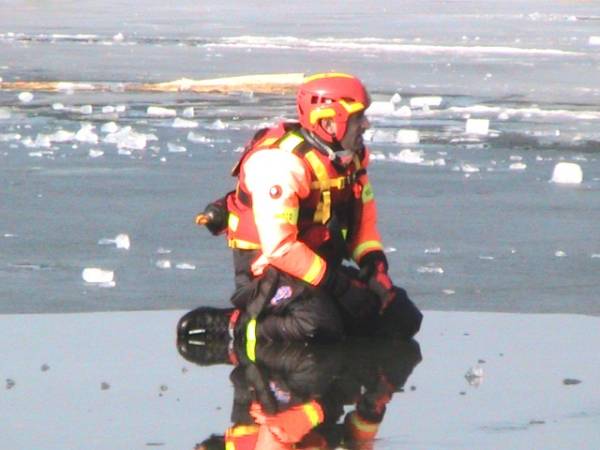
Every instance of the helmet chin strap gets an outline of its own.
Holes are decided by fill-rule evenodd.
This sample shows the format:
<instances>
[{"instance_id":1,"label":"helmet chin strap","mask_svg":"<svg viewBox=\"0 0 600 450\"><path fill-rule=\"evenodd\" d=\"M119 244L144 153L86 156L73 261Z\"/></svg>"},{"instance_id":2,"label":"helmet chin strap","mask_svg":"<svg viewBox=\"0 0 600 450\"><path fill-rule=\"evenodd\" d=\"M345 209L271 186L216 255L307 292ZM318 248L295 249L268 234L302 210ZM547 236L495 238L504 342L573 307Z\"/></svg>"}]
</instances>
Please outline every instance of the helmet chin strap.
<instances>
[{"instance_id":1,"label":"helmet chin strap","mask_svg":"<svg viewBox=\"0 0 600 450\"><path fill-rule=\"evenodd\" d=\"M302 134L309 143L319 149L325 152L330 160L341 168L346 168L352 161L354 156L354 152L348 150L344 150L339 142L334 137L333 147L309 131L301 129ZM337 147L337 151L333 149Z\"/></svg>"}]
</instances>

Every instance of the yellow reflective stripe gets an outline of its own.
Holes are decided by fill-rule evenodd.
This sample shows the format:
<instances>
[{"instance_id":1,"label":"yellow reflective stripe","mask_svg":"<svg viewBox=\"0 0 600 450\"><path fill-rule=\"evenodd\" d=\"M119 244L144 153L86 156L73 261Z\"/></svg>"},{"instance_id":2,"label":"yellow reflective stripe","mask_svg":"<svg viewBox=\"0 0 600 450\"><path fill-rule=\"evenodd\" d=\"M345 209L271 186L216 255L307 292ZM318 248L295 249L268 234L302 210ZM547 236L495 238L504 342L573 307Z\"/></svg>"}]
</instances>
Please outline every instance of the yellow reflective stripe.
<instances>
[{"instance_id":1,"label":"yellow reflective stripe","mask_svg":"<svg viewBox=\"0 0 600 450\"><path fill-rule=\"evenodd\" d=\"M327 186L330 182L326 167L316 154L314 150L312 150L306 154L305 157L313 170L317 179L321 186ZM313 219L316 222L325 223L329 220L331 213L331 201L329 189L321 187L323 200L317 205Z\"/></svg>"},{"instance_id":2,"label":"yellow reflective stripe","mask_svg":"<svg viewBox=\"0 0 600 450\"><path fill-rule=\"evenodd\" d=\"M332 178L325 180L319 180L311 182L311 188L316 189L321 189L323 190L332 188L343 189L346 184L346 177L338 177L336 178Z\"/></svg>"},{"instance_id":3,"label":"yellow reflective stripe","mask_svg":"<svg viewBox=\"0 0 600 450\"><path fill-rule=\"evenodd\" d=\"M351 114L361 111L365 109L365 105L363 103L359 102L347 102L343 100L338 101L350 115Z\"/></svg>"},{"instance_id":4,"label":"yellow reflective stripe","mask_svg":"<svg viewBox=\"0 0 600 450\"><path fill-rule=\"evenodd\" d=\"M225 449L226 450L236 450L235 448L235 444L232 442L226 442Z\"/></svg>"},{"instance_id":5,"label":"yellow reflective stripe","mask_svg":"<svg viewBox=\"0 0 600 450\"><path fill-rule=\"evenodd\" d=\"M233 437L237 437L251 435L257 433L259 429L259 425L240 425L233 427L228 430L228 435Z\"/></svg>"},{"instance_id":6,"label":"yellow reflective stripe","mask_svg":"<svg viewBox=\"0 0 600 450\"><path fill-rule=\"evenodd\" d=\"M326 118L330 118L335 117L336 111L332 108L323 107L325 108L318 108L311 111L309 116L309 120L312 125L316 124L320 120Z\"/></svg>"},{"instance_id":7,"label":"yellow reflective stripe","mask_svg":"<svg viewBox=\"0 0 600 450\"><path fill-rule=\"evenodd\" d=\"M321 273L323 269L323 261L320 256L315 254L313 260L309 269L306 274L301 278L305 281L311 284L315 284L315 281Z\"/></svg>"},{"instance_id":8,"label":"yellow reflective stripe","mask_svg":"<svg viewBox=\"0 0 600 450\"><path fill-rule=\"evenodd\" d=\"M352 254L353 259L358 262L363 254L368 250L383 250L383 245L378 241L373 240L371 241L366 241L358 245L355 249Z\"/></svg>"},{"instance_id":9,"label":"yellow reflective stripe","mask_svg":"<svg viewBox=\"0 0 600 450\"><path fill-rule=\"evenodd\" d=\"M362 187L362 194L361 196L363 204L373 200L374 198L374 193L370 182L369 182Z\"/></svg>"},{"instance_id":10,"label":"yellow reflective stripe","mask_svg":"<svg viewBox=\"0 0 600 450\"><path fill-rule=\"evenodd\" d=\"M256 358L256 333L257 323L256 319L251 319L247 325L246 330L246 355L250 361L255 362Z\"/></svg>"},{"instance_id":11,"label":"yellow reflective stripe","mask_svg":"<svg viewBox=\"0 0 600 450\"><path fill-rule=\"evenodd\" d=\"M261 248L260 244L247 241L239 239L229 239L228 242L228 247L233 248L245 250L257 250Z\"/></svg>"},{"instance_id":12,"label":"yellow reflective stripe","mask_svg":"<svg viewBox=\"0 0 600 450\"><path fill-rule=\"evenodd\" d=\"M268 138L261 142L260 143L258 147L266 147L275 143L278 139L279 138L272 137L270 138Z\"/></svg>"},{"instance_id":13,"label":"yellow reflective stripe","mask_svg":"<svg viewBox=\"0 0 600 450\"><path fill-rule=\"evenodd\" d=\"M341 231L342 236L345 241L347 238L348 232L348 228L342 228Z\"/></svg>"},{"instance_id":14,"label":"yellow reflective stripe","mask_svg":"<svg viewBox=\"0 0 600 450\"><path fill-rule=\"evenodd\" d=\"M231 212L229 213L228 222L228 228L234 232L238 230L237 229L239 225L239 217L233 213Z\"/></svg>"},{"instance_id":15,"label":"yellow reflective stripe","mask_svg":"<svg viewBox=\"0 0 600 450\"><path fill-rule=\"evenodd\" d=\"M291 225L296 225L298 221L299 209L300 208L285 208L279 213L275 214L275 218L283 220L286 223L293 224Z\"/></svg>"},{"instance_id":16,"label":"yellow reflective stripe","mask_svg":"<svg viewBox=\"0 0 600 450\"><path fill-rule=\"evenodd\" d=\"M320 422L319 412L316 409L313 403L311 402L312 403L307 403L303 405L303 410L304 412L307 416L312 426L312 427L316 427Z\"/></svg>"},{"instance_id":17,"label":"yellow reflective stripe","mask_svg":"<svg viewBox=\"0 0 600 450\"><path fill-rule=\"evenodd\" d=\"M304 141L304 139L301 135L294 133L289 133L282 139L278 147L283 150L288 152L292 152L298 145Z\"/></svg>"},{"instance_id":18,"label":"yellow reflective stripe","mask_svg":"<svg viewBox=\"0 0 600 450\"><path fill-rule=\"evenodd\" d=\"M331 72L329 73L320 73L309 76L304 78L303 83L306 83L320 79L327 78L336 78L334 77L341 78L353 78L355 77L349 74L337 72Z\"/></svg>"},{"instance_id":19,"label":"yellow reflective stripe","mask_svg":"<svg viewBox=\"0 0 600 450\"><path fill-rule=\"evenodd\" d=\"M374 433L379 429L379 424L375 423L370 423L365 421L360 418L356 412L352 414L351 419L352 425L362 432L369 433Z\"/></svg>"}]
</instances>

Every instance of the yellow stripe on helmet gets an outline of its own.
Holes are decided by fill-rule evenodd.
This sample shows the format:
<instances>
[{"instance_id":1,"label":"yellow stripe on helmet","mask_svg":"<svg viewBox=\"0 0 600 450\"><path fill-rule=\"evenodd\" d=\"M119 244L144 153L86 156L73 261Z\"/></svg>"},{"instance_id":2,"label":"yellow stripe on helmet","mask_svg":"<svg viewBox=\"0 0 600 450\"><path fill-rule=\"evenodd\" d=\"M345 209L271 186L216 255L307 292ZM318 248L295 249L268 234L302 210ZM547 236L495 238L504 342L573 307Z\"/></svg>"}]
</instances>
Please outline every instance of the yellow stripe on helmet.
<instances>
[{"instance_id":1,"label":"yellow stripe on helmet","mask_svg":"<svg viewBox=\"0 0 600 450\"><path fill-rule=\"evenodd\" d=\"M337 78L335 77L342 78L355 78L355 77L349 74L336 72L331 72L329 73L320 73L309 76L304 78L303 82L306 83L317 80L327 78Z\"/></svg>"}]
</instances>

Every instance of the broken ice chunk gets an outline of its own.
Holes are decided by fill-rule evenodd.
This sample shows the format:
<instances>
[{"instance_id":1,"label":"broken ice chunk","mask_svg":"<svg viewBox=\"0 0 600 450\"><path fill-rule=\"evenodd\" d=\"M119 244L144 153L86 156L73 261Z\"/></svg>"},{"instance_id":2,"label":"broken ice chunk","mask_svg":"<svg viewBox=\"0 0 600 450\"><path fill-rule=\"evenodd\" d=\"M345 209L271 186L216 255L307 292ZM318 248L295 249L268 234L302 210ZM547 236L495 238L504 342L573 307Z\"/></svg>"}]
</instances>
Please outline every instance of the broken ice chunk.
<instances>
[{"instance_id":1,"label":"broken ice chunk","mask_svg":"<svg viewBox=\"0 0 600 450\"><path fill-rule=\"evenodd\" d=\"M423 96L421 97L415 97L411 98L410 103L411 108L424 108L437 107L441 105L442 101L442 97L436 96Z\"/></svg>"},{"instance_id":2,"label":"broken ice chunk","mask_svg":"<svg viewBox=\"0 0 600 450\"><path fill-rule=\"evenodd\" d=\"M151 106L147 108L147 113L149 116L164 117L175 117L176 115L176 111L177 110L168 108L155 106Z\"/></svg>"},{"instance_id":3,"label":"broken ice chunk","mask_svg":"<svg viewBox=\"0 0 600 450\"><path fill-rule=\"evenodd\" d=\"M487 135L489 131L489 119L475 119L469 118L466 123L465 130L466 134L481 135Z\"/></svg>"},{"instance_id":4,"label":"broken ice chunk","mask_svg":"<svg viewBox=\"0 0 600 450\"><path fill-rule=\"evenodd\" d=\"M103 238L98 241L98 245L115 245L117 249L121 249L130 250L130 237L126 234L122 233L113 238Z\"/></svg>"},{"instance_id":5,"label":"broken ice chunk","mask_svg":"<svg viewBox=\"0 0 600 450\"><path fill-rule=\"evenodd\" d=\"M469 385L477 387L481 385L483 378L484 372L482 366L477 365L468 369L465 375L465 378L469 384Z\"/></svg>"},{"instance_id":6,"label":"broken ice chunk","mask_svg":"<svg viewBox=\"0 0 600 450\"><path fill-rule=\"evenodd\" d=\"M198 123L197 122L179 118L178 117L174 119L172 126L174 128L194 128L198 127Z\"/></svg>"},{"instance_id":7,"label":"broken ice chunk","mask_svg":"<svg viewBox=\"0 0 600 450\"><path fill-rule=\"evenodd\" d=\"M171 261L166 259L162 259L157 261L156 262L156 267L160 268L161 269L170 269L171 267Z\"/></svg>"},{"instance_id":8,"label":"broken ice chunk","mask_svg":"<svg viewBox=\"0 0 600 450\"><path fill-rule=\"evenodd\" d=\"M402 129L397 132L395 139L395 143L406 144L416 144L420 143L420 138L418 130Z\"/></svg>"},{"instance_id":9,"label":"broken ice chunk","mask_svg":"<svg viewBox=\"0 0 600 450\"><path fill-rule=\"evenodd\" d=\"M193 118L195 114L195 112L194 107L186 107L183 111L182 113L183 117L189 118Z\"/></svg>"},{"instance_id":10,"label":"broken ice chunk","mask_svg":"<svg viewBox=\"0 0 600 450\"><path fill-rule=\"evenodd\" d=\"M30 92L21 92L18 96L19 101L20 101L23 103L28 103L32 101L34 97L34 95Z\"/></svg>"},{"instance_id":11,"label":"broken ice chunk","mask_svg":"<svg viewBox=\"0 0 600 450\"><path fill-rule=\"evenodd\" d=\"M187 151L186 147L172 143L169 142L167 145L169 154L170 153L183 153L187 152Z\"/></svg>"},{"instance_id":12,"label":"broken ice chunk","mask_svg":"<svg viewBox=\"0 0 600 450\"><path fill-rule=\"evenodd\" d=\"M114 282L114 272L110 270L107 270L99 268L89 267L91 268L85 268L82 272L82 277L85 282L90 283L98 283L102 284Z\"/></svg>"},{"instance_id":13,"label":"broken ice chunk","mask_svg":"<svg viewBox=\"0 0 600 450\"><path fill-rule=\"evenodd\" d=\"M551 181L555 183L564 184L580 184L583 180L583 173L581 168L577 163L559 162L554 168Z\"/></svg>"}]
</instances>

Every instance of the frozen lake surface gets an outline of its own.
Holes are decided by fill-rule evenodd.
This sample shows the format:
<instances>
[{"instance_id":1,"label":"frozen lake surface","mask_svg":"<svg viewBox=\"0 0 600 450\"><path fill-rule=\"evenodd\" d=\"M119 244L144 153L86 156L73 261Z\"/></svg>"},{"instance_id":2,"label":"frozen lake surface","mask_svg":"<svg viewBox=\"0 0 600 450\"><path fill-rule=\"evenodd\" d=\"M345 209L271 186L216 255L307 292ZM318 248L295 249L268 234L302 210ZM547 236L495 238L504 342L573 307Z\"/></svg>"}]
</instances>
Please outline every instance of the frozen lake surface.
<instances>
[{"instance_id":1,"label":"frozen lake surface","mask_svg":"<svg viewBox=\"0 0 600 450\"><path fill-rule=\"evenodd\" d=\"M0 315L0 349L2 353L0 403L3 414L3 445L14 450L37 448L60 450L92 447L99 450L119 448L142 449L156 446L166 449L191 449L212 434L223 434L231 424L233 398L234 366L223 363L203 367L182 358L177 351L174 334L176 322L183 311L40 315ZM441 312L428 311L419 339L422 362L404 351L385 358L386 376L398 369L404 387L392 397L377 436L375 449L532 449L597 449L600 442L600 397L597 383L600 378L598 318L573 315L548 315ZM332 366L341 347L329 347L327 358L316 359L313 369L307 359L293 367L316 374L323 393L331 393L337 385L350 386L356 377L368 385L377 381L377 367L373 368L372 381L366 378L379 350L385 354L386 345L378 342L368 358L359 350L343 372ZM278 371L265 380L276 382L288 381L293 386L294 373ZM265 371L259 346L257 368ZM351 401L343 409L347 413L354 409Z\"/></svg>"}]
</instances>

